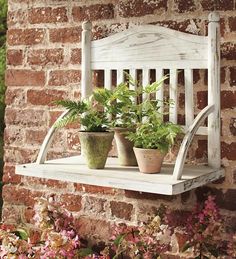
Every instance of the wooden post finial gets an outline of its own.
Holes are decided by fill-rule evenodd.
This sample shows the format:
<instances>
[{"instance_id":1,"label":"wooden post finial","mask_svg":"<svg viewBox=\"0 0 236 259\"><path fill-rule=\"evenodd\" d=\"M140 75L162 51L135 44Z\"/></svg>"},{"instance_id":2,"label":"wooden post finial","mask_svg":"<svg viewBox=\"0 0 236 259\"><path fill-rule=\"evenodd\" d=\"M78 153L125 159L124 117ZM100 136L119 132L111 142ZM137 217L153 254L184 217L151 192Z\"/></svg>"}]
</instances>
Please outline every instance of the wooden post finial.
<instances>
[{"instance_id":1,"label":"wooden post finial","mask_svg":"<svg viewBox=\"0 0 236 259\"><path fill-rule=\"evenodd\" d=\"M90 21L84 21L82 24L82 29L85 30L91 30L92 29L92 25Z\"/></svg>"},{"instance_id":2,"label":"wooden post finial","mask_svg":"<svg viewBox=\"0 0 236 259\"><path fill-rule=\"evenodd\" d=\"M218 12L214 11L215 12L211 12L208 17L209 22L219 22L220 20L220 16Z\"/></svg>"}]
</instances>

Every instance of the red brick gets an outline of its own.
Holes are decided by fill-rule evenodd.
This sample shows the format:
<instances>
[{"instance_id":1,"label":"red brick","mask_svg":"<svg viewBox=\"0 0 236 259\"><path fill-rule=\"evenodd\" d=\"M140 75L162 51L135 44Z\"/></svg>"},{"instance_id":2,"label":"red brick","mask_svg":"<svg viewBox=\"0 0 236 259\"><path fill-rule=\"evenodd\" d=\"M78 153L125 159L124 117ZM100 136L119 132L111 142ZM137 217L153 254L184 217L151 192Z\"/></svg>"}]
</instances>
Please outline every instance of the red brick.
<instances>
[{"instance_id":1,"label":"red brick","mask_svg":"<svg viewBox=\"0 0 236 259\"><path fill-rule=\"evenodd\" d=\"M105 213L106 211L105 207L106 199L96 198L98 197L85 196L83 200L83 210L92 214L100 214L100 215Z\"/></svg>"},{"instance_id":2,"label":"red brick","mask_svg":"<svg viewBox=\"0 0 236 259\"><path fill-rule=\"evenodd\" d=\"M57 49L53 48L55 49L45 49L33 50L29 52L28 61L29 64L32 65L39 65L43 66L48 65L59 65L63 63L64 58L63 53L63 49Z\"/></svg>"},{"instance_id":3,"label":"red brick","mask_svg":"<svg viewBox=\"0 0 236 259\"><path fill-rule=\"evenodd\" d=\"M26 207L24 211L24 217L25 223L35 224L35 222L33 218L35 216L35 212L33 208L27 207Z\"/></svg>"},{"instance_id":4,"label":"red brick","mask_svg":"<svg viewBox=\"0 0 236 259\"><path fill-rule=\"evenodd\" d=\"M224 109L234 109L232 108L236 107L236 91L221 91L221 108Z\"/></svg>"},{"instance_id":5,"label":"red brick","mask_svg":"<svg viewBox=\"0 0 236 259\"><path fill-rule=\"evenodd\" d=\"M3 188L3 198L4 202L5 202L16 205L23 205L33 207L35 203L35 198L37 197L41 197L43 193L39 191L34 191L21 187L13 185L4 185Z\"/></svg>"},{"instance_id":6,"label":"red brick","mask_svg":"<svg viewBox=\"0 0 236 259\"><path fill-rule=\"evenodd\" d=\"M95 25L93 26L92 35L92 39L95 40L103 38L108 36L113 33L114 33L123 29L124 25L125 24L117 23L113 23L109 26L105 25L107 24L101 25ZM128 23L127 24L126 22L125 27L128 28Z\"/></svg>"},{"instance_id":7,"label":"red brick","mask_svg":"<svg viewBox=\"0 0 236 259\"><path fill-rule=\"evenodd\" d=\"M25 110L19 109L6 108L5 117L6 118L5 120L6 124L18 125L33 126L41 126L46 125L46 114L44 110L35 110L29 109Z\"/></svg>"},{"instance_id":8,"label":"red brick","mask_svg":"<svg viewBox=\"0 0 236 259\"><path fill-rule=\"evenodd\" d=\"M82 206L81 202L82 198L80 195L68 194L64 194L60 196L61 204L64 207L68 210L70 211L74 211L76 212L80 211Z\"/></svg>"},{"instance_id":9,"label":"red brick","mask_svg":"<svg viewBox=\"0 0 236 259\"><path fill-rule=\"evenodd\" d=\"M66 189L68 185L68 183L69 182L56 180L43 178L33 177L27 177L27 178L24 182L24 184L25 186L34 187L38 189L45 188L45 187L47 188L58 189L63 190L61 189Z\"/></svg>"},{"instance_id":10,"label":"red brick","mask_svg":"<svg viewBox=\"0 0 236 259\"><path fill-rule=\"evenodd\" d=\"M197 93L197 107L198 109L202 109L207 106L208 102L208 100L207 91L200 91L198 92Z\"/></svg>"},{"instance_id":11,"label":"red brick","mask_svg":"<svg viewBox=\"0 0 236 259\"><path fill-rule=\"evenodd\" d=\"M14 89L12 86L11 88L7 88L5 94L5 104L8 105L14 105L19 107L25 104L25 93L23 89L17 89L19 88Z\"/></svg>"},{"instance_id":12,"label":"red brick","mask_svg":"<svg viewBox=\"0 0 236 259\"><path fill-rule=\"evenodd\" d=\"M198 159L205 157L206 159L207 155L207 140L198 140L198 146L195 152L195 157Z\"/></svg>"},{"instance_id":13,"label":"red brick","mask_svg":"<svg viewBox=\"0 0 236 259\"><path fill-rule=\"evenodd\" d=\"M22 148L18 147L5 147L4 160L8 163L16 163L21 164L26 163L30 163L35 161L37 157L38 153L38 148L37 150L33 149Z\"/></svg>"},{"instance_id":14,"label":"red brick","mask_svg":"<svg viewBox=\"0 0 236 259\"><path fill-rule=\"evenodd\" d=\"M81 78L81 74L79 70L54 70L56 71L51 71L49 77L49 85L52 86L58 86L62 85L64 86L70 84L74 84L79 83Z\"/></svg>"},{"instance_id":15,"label":"red brick","mask_svg":"<svg viewBox=\"0 0 236 259\"><path fill-rule=\"evenodd\" d=\"M108 222L104 220L91 219L93 218L89 217L90 218L83 217L79 217L77 221L76 222L77 227L75 228L79 230L80 236L83 236L81 237L94 241L92 242L99 240L103 240L104 242L108 242L111 235L112 228Z\"/></svg>"},{"instance_id":16,"label":"red brick","mask_svg":"<svg viewBox=\"0 0 236 259\"><path fill-rule=\"evenodd\" d=\"M182 13L191 12L196 10L196 6L194 0L175 0L175 2L176 8L175 8L178 13Z\"/></svg>"},{"instance_id":17,"label":"red brick","mask_svg":"<svg viewBox=\"0 0 236 259\"><path fill-rule=\"evenodd\" d=\"M3 183L11 183L13 184L20 183L21 179L21 176L20 175L16 175L15 172L15 166L12 164L5 163L4 165L3 172L3 177L2 179Z\"/></svg>"},{"instance_id":18,"label":"red brick","mask_svg":"<svg viewBox=\"0 0 236 259\"><path fill-rule=\"evenodd\" d=\"M224 84L226 79L226 67L221 67L220 72L220 78L221 84ZM205 70L204 77L204 84L207 85L208 85L208 70Z\"/></svg>"},{"instance_id":19,"label":"red brick","mask_svg":"<svg viewBox=\"0 0 236 259\"><path fill-rule=\"evenodd\" d=\"M22 70L17 70L9 69L6 72L6 85L9 86L44 86L46 81L46 79L45 72L43 71Z\"/></svg>"},{"instance_id":20,"label":"red brick","mask_svg":"<svg viewBox=\"0 0 236 259\"><path fill-rule=\"evenodd\" d=\"M123 202L110 201L110 205L112 216L114 216L118 218L127 220L131 220L131 218L133 210L133 206L134 205Z\"/></svg>"},{"instance_id":21,"label":"red brick","mask_svg":"<svg viewBox=\"0 0 236 259\"><path fill-rule=\"evenodd\" d=\"M201 5L204 11L214 11L214 9L223 11L232 10L234 9L234 1L232 0L221 0L217 1L211 0L201 0Z\"/></svg>"},{"instance_id":22,"label":"red brick","mask_svg":"<svg viewBox=\"0 0 236 259\"><path fill-rule=\"evenodd\" d=\"M13 126L5 128L4 135L4 143L7 145L11 144L12 146L17 145L15 146L19 146L23 145L24 139L24 132L22 131L22 127L11 127Z\"/></svg>"},{"instance_id":23,"label":"red brick","mask_svg":"<svg viewBox=\"0 0 236 259\"><path fill-rule=\"evenodd\" d=\"M21 65L22 65L23 61L23 52L24 51L20 50L9 49L7 52L7 64L10 65L14 66Z\"/></svg>"},{"instance_id":24,"label":"red brick","mask_svg":"<svg viewBox=\"0 0 236 259\"><path fill-rule=\"evenodd\" d=\"M67 145L69 150L75 150L73 151L77 150L76 151L80 150L80 141L78 133L71 132L67 134Z\"/></svg>"},{"instance_id":25,"label":"red brick","mask_svg":"<svg viewBox=\"0 0 236 259\"><path fill-rule=\"evenodd\" d=\"M4 223L5 224L16 225L16 226L20 224L21 222L21 211L19 207L20 206L10 206L6 204L4 204L2 211L2 220Z\"/></svg>"},{"instance_id":26,"label":"red brick","mask_svg":"<svg viewBox=\"0 0 236 259\"><path fill-rule=\"evenodd\" d=\"M22 10L19 9L15 11L8 11L7 22L8 28L15 26L22 26L27 23L27 12L26 12Z\"/></svg>"},{"instance_id":27,"label":"red brick","mask_svg":"<svg viewBox=\"0 0 236 259\"><path fill-rule=\"evenodd\" d=\"M29 144L42 144L43 141L47 132L46 130L40 130L26 129L25 133L26 139L26 143Z\"/></svg>"},{"instance_id":28,"label":"red brick","mask_svg":"<svg viewBox=\"0 0 236 259\"><path fill-rule=\"evenodd\" d=\"M236 60L236 43L230 42L226 42L221 45L221 57L222 59L231 60Z\"/></svg>"},{"instance_id":29,"label":"red brick","mask_svg":"<svg viewBox=\"0 0 236 259\"><path fill-rule=\"evenodd\" d=\"M229 79L230 85L231 87L236 86L236 66L232 67L229 68L230 74L230 81Z\"/></svg>"},{"instance_id":30,"label":"red brick","mask_svg":"<svg viewBox=\"0 0 236 259\"><path fill-rule=\"evenodd\" d=\"M67 13L67 9L64 7L59 7L55 8L49 7L42 7L40 8L33 8L28 11L29 21L32 24L48 23L52 23L67 22L68 20Z\"/></svg>"},{"instance_id":31,"label":"red brick","mask_svg":"<svg viewBox=\"0 0 236 259\"><path fill-rule=\"evenodd\" d=\"M236 17L229 17L228 22L229 20L229 28L231 32L235 32L236 30Z\"/></svg>"},{"instance_id":32,"label":"red brick","mask_svg":"<svg viewBox=\"0 0 236 259\"><path fill-rule=\"evenodd\" d=\"M156 200L160 199L162 200L171 201L175 199L177 197L173 196L163 195L150 193L134 191L125 190L125 197L130 198L139 199Z\"/></svg>"},{"instance_id":33,"label":"red brick","mask_svg":"<svg viewBox=\"0 0 236 259\"><path fill-rule=\"evenodd\" d=\"M74 27L70 28L66 28L52 29L49 30L49 34L50 42L57 43L55 42L64 43L79 43L81 38L81 27Z\"/></svg>"},{"instance_id":34,"label":"red brick","mask_svg":"<svg viewBox=\"0 0 236 259\"><path fill-rule=\"evenodd\" d=\"M167 8L167 1L165 0L152 1L138 0L132 0L128 1L120 1L118 7L118 12L121 17L129 17L133 16L137 17L146 15L150 14L154 14L156 10L160 10L160 8L163 12L163 8L166 12Z\"/></svg>"},{"instance_id":35,"label":"red brick","mask_svg":"<svg viewBox=\"0 0 236 259\"><path fill-rule=\"evenodd\" d=\"M56 104L52 103L56 100L58 100L65 99L67 96L67 92L66 92L62 90L28 90L27 93L27 102L34 105L44 105L53 106Z\"/></svg>"},{"instance_id":36,"label":"red brick","mask_svg":"<svg viewBox=\"0 0 236 259\"><path fill-rule=\"evenodd\" d=\"M8 44L13 46L16 45L33 45L38 44L43 42L45 37L45 30L38 28L30 29L12 29L8 30L7 36L7 40Z\"/></svg>"},{"instance_id":37,"label":"red brick","mask_svg":"<svg viewBox=\"0 0 236 259\"><path fill-rule=\"evenodd\" d=\"M61 111L50 111L49 114L49 126L51 127L56 120L62 113Z\"/></svg>"},{"instance_id":38,"label":"red brick","mask_svg":"<svg viewBox=\"0 0 236 259\"><path fill-rule=\"evenodd\" d=\"M112 4L94 4L96 5L82 6L77 6L73 7L72 12L73 17L74 21L78 22L79 21L83 21L87 20L92 21L103 19L110 19L114 18L114 5Z\"/></svg>"},{"instance_id":39,"label":"red brick","mask_svg":"<svg viewBox=\"0 0 236 259\"><path fill-rule=\"evenodd\" d=\"M221 157L223 158L227 158L229 160L236 160L236 142L230 143L230 144L223 142L221 144Z\"/></svg>"},{"instance_id":40,"label":"red brick","mask_svg":"<svg viewBox=\"0 0 236 259\"><path fill-rule=\"evenodd\" d=\"M109 187L94 186L92 185L83 185L83 188L85 192L96 194L114 194L115 191L113 191L115 190Z\"/></svg>"},{"instance_id":41,"label":"red brick","mask_svg":"<svg viewBox=\"0 0 236 259\"><path fill-rule=\"evenodd\" d=\"M236 137L236 118L231 118L230 121L230 126L229 124L230 131L234 137L235 135Z\"/></svg>"},{"instance_id":42,"label":"red brick","mask_svg":"<svg viewBox=\"0 0 236 259\"><path fill-rule=\"evenodd\" d=\"M71 63L74 64L81 64L81 49L72 49L71 54Z\"/></svg>"}]
</instances>

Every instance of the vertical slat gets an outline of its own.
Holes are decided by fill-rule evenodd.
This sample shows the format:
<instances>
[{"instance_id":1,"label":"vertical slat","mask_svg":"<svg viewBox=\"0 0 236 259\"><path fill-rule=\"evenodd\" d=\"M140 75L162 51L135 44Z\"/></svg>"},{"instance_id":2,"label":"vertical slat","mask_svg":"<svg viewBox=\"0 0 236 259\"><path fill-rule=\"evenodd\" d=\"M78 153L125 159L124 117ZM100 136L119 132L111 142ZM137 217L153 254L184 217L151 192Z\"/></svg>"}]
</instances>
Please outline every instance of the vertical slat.
<instances>
[{"instance_id":1,"label":"vertical slat","mask_svg":"<svg viewBox=\"0 0 236 259\"><path fill-rule=\"evenodd\" d=\"M81 77L81 97L84 98L88 97L92 92L91 73L91 30L92 26L90 22L87 21L82 24L82 30L83 28L82 35L82 53L81 72L82 76Z\"/></svg>"},{"instance_id":2,"label":"vertical slat","mask_svg":"<svg viewBox=\"0 0 236 259\"><path fill-rule=\"evenodd\" d=\"M130 69L129 72L130 75L135 82L136 82L137 78L137 70L135 69ZM130 84L129 87L131 90L136 90L137 88L137 84L133 85ZM133 99L133 102L136 103L137 103L137 101L134 97Z\"/></svg>"},{"instance_id":3,"label":"vertical slat","mask_svg":"<svg viewBox=\"0 0 236 259\"><path fill-rule=\"evenodd\" d=\"M150 85L150 70L148 69L143 69L142 72L143 72L142 77L142 83L143 87L146 87L149 83ZM147 100L148 96L147 94L143 94L143 101Z\"/></svg>"},{"instance_id":4,"label":"vertical slat","mask_svg":"<svg viewBox=\"0 0 236 259\"><path fill-rule=\"evenodd\" d=\"M208 163L210 167L216 168L220 168L221 164L220 137L220 77L220 24L219 26L220 17L217 12L209 13L208 38L208 105L215 105L214 112L209 115L208 120Z\"/></svg>"},{"instance_id":5,"label":"vertical slat","mask_svg":"<svg viewBox=\"0 0 236 259\"><path fill-rule=\"evenodd\" d=\"M104 71L105 75L104 85L106 89L111 90L112 88L112 70L108 69L107 69Z\"/></svg>"},{"instance_id":6,"label":"vertical slat","mask_svg":"<svg viewBox=\"0 0 236 259\"><path fill-rule=\"evenodd\" d=\"M156 93L156 100L160 100L163 101L164 99L164 91L163 82L162 82L159 89ZM156 81L158 81L162 78L164 73L162 72L164 72L163 69L156 69ZM164 107L163 103L159 103L161 104L160 110L159 108L160 113L163 113Z\"/></svg>"},{"instance_id":7,"label":"vertical slat","mask_svg":"<svg viewBox=\"0 0 236 259\"><path fill-rule=\"evenodd\" d=\"M177 123L177 108L178 104L177 93L177 70L175 69L170 69L170 89L169 91L170 95L170 99L174 101L174 105L173 103L170 107L170 111L169 118L170 122Z\"/></svg>"},{"instance_id":8,"label":"vertical slat","mask_svg":"<svg viewBox=\"0 0 236 259\"><path fill-rule=\"evenodd\" d=\"M118 70L117 71L117 85L119 85L119 84L124 82L124 71L120 69Z\"/></svg>"},{"instance_id":9,"label":"vertical slat","mask_svg":"<svg viewBox=\"0 0 236 259\"><path fill-rule=\"evenodd\" d=\"M193 91L193 73L192 69L186 69L184 70L185 84L185 112L186 120L185 118L186 124L187 128L188 127L192 124L194 117L194 108Z\"/></svg>"}]
</instances>

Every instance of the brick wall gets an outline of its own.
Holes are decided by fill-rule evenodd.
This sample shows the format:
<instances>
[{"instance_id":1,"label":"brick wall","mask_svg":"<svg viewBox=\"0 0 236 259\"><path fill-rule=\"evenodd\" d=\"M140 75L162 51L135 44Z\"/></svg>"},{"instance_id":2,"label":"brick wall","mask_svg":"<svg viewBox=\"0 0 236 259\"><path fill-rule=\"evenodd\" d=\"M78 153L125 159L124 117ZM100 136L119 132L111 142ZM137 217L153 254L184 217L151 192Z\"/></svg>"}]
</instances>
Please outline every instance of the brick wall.
<instances>
[{"instance_id":1,"label":"brick wall","mask_svg":"<svg viewBox=\"0 0 236 259\"><path fill-rule=\"evenodd\" d=\"M3 179L4 183L3 192L4 205L3 210L3 220L12 223L24 222L30 224L32 221L34 198L43 195L55 194L56 198L77 216L80 217L79 221L83 226L82 233L96 233L102 237L107 238L111 222L117 222L122 221L136 224L154 214L161 203L166 203L173 208L190 209L196 200L200 200L209 192L215 194L219 205L226 217L231 228L236 228L235 212L236 208L236 110L236 68L235 64L236 52L236 31L235 0L220 0L216 8L220 12L222 40L221 49L222 60L221 64L222 138L222 163L226 170L226 177L222 180L202 188L173 197L90 186L50 180L22 177L14 174L14 164L35 161L41 143L49 127L62 111L52 105L52 100L64 98L78 98L80 94L80 69L81 53L80 49L81 27L82 20L90 19L93 23L93 39L101 38L113 32L121 31L127 27L143 23L160 24L178 30L201 35L206 35L207 29L207 18L210 11L214 9L213 0L91 0L87 1L63 0L32 1L28 0L9 0L8 24L9 28L7 38L8 43L6 81L7 86L6 97L5 162ZM59 130L49 154L50 158L74 154L78 152L78 139L75 126L64 130ZM203 71L195 71L194 79L197 91L196 96L197 108L202 109L206 104L207 93L204 84L207 78ZM203 160L206 154L206 139L200 138L195 141L196 148L190 151L192 158Z\"/></svg>"}]
</instances>

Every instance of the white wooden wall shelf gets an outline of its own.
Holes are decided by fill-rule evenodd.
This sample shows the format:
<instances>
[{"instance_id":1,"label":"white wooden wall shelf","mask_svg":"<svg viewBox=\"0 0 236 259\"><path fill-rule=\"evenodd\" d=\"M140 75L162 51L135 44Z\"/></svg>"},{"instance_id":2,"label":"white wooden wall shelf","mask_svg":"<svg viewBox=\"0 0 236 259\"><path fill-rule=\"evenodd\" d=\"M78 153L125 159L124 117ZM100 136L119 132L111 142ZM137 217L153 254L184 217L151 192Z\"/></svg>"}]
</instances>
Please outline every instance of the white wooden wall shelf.
<instances>
[{"instance_id":1,"label":"white wooden wall shelf","mask_svg":"<svg viewBox=\"0 0 236 259\"><path fill-rule=\"evenodd\" d=\"M116 158L108 158L105 169L93 170L86 167L83 156L78 156L46 161L46 155L56 130L53 125L45 138L38 155L37 162L16 166L16 174L66 181L131 190L169 195L179 194L214 181L224 176L224 171L221 167L220 150L220 45L219 16L217 12L209 13L208 37L187 34L159 26L147 25L138 26L110 36L101 40L91 41L91 23L87 22L83 23L82 40L82 71L81 90L82 98L88 97L92 93L91 80L93 70L104 70L104 87L112 89L112 70L117 70L117 85L124 80L123 71L127 69L133 78L137 78L137 70L142 70L143 85L147 85L150 81L150 70L155 68L157 80L161 77L165 68L170 70L169 97L175 101L175 105L170 109L170 121L177 123L178 108L177 69L183 69L185 80L185 134L174 165L164 165L161 173L148 175L140 173L137 167L125 167L119 166ZM208 69L208 105L194 118L193 77L193 69ZM198 165L189 165L185 164L186 155L193 138L196 134L208 136L208 165L204 166ZM157 94L157 99L163 99L164 93L163 87ZM201 126L207 117L208 122L207 126ZM66 115L66 110L58 120Z\"/></svg>"}]
</instances>

